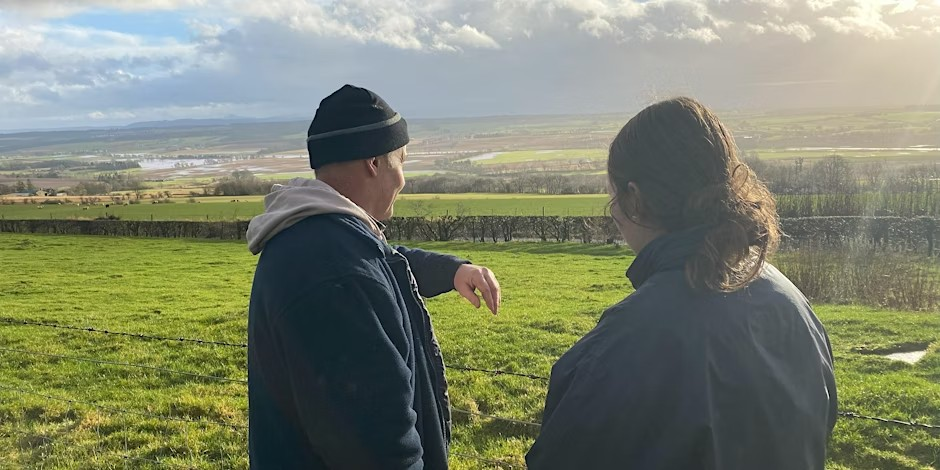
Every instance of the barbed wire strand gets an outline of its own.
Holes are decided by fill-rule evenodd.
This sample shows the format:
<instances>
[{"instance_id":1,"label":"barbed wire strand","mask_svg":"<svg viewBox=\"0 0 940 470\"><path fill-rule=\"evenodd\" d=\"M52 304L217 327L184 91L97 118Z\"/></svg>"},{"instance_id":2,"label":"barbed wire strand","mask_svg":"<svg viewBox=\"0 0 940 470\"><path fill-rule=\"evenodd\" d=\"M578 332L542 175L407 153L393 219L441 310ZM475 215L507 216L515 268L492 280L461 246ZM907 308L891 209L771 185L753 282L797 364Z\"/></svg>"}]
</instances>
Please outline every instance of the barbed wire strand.
<instances>
[{"instance_id":1,"label":"barbed wire strand","mask_svg":"<svg viewBox=\"0 0 940 470\"><path fill-rule=\"evenodd\" d=\"M195 338L156 336L139 333L117 332L91 327L78 327L58 324L6 318L0 318L0 323L5 323L15 325L34 326L104 334L122 336L148 340L183 342L244 348L249 346L243 343L234 343L206 340ZM548 377L532 374L505 371L496 369L486 369L460 365L447 365L448 368L457 370L486 373L496 375L514 376L536 380L549 381Z\"/></svg>"},{"instance_id":2,"label":"barbed wire strand","mask_svg":"<svg viewBox=\"0 0 940 470\"><path fill-rule=\"evenodd\" d=\"M502 417L458 408L452 407L450 411L457 413L466 415L477 416L489 419L511 423L521 425L536 427L541 427L541 423L534 422Z\"/></svg>"},{"instance_id":3,"label":"barbed wire strand","mask_svg":"<svg viewBox=\"0 0 940 470\"><path fill-rule=\"evenodd\" d=\"M93 402L72 399L48 395L33 391L11 386L0 384L0 390L5 390L28 395L36 396L50 400L89 406L100 410L114 414L120 414L133 415L165 421L172 421L203 425L208 424L235 430L247 430L248 426L242 425L210 420L199 420L179 417L159 415L151 413L123 409L104 406Z\"/></svg>"},{"instance_id":4,"label":"barbed wire strand","mask_svg":"<svg viewBox=\"0 0 940 470\"><path fill-rule=\"evenodd\" d=\"M920 428L932 430L940 430L940 426L912 421L903 421L894 419L869 416L864 415L849 411L841 411L837 414L844 417L874 421L886 424L890 424L903 426Z\"/></svg>"},{"instance_id":5,"label":"barbed wire strand","mask_svg":"<svg viewBox=\"0 0 940 470\"><path fill-rule=\"evenodd\" d=\"M9 348L0 347L0 352L8 352L36 356L52 358L103 365L119 366L124 367L136 368L192 377L208 380L246 384L249 382L242 379L233 379L224 377L208 375L204 375L183 371L139 364L119 362L88 358L45 353Z\"/></svg>"},{"instance_id":6,"label":"barbed wire strand","mask_svg":"<svg viewBox=\"0 0 940 470\"><path fill-rule=\"evenodd\" d=\"M208 345L247 348L249 345L242 343L233 343L221 341L206 340L182 337L172 337L151 335L139 333L117 332L91 327L79 327L49 323L0 317L0 323L5 323L15 325L23 325L62 329L67 330L91 332L109 335L121 336L149 340L180 342Z\"/></svg>"},{"instance_id":7,"label":"barbed wire strand","mask_svg":"<svg viewBox=\"0 0 940 470\"><path fill-rule=\"evenodd\" d=\"M520 377L534 380L549 381L549 377L539 375L523 373L512 372L495 369L486 369L457 365L447 365L447 369L454 369L463 371L487 373L498 376L502 375Z\"/></svg>"}]
</instances>

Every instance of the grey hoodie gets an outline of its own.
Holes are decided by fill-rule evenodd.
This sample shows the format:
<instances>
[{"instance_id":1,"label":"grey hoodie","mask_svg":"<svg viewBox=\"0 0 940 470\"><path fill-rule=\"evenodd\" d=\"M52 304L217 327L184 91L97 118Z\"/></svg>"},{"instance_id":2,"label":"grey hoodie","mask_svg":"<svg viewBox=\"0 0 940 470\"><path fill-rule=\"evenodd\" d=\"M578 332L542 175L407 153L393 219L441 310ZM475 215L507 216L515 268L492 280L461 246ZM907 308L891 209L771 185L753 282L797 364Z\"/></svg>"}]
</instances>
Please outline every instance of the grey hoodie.
<instances>
[{"instance_id":1,"label":"grey hoodie","mask_svg":"<svg viewBox=\"0 0 940 470\"><path fill-rule=\"evenodd\" d=\"M265 212L255 217L250 221L247 233L249 250L256 255L262 252L266 243L279 233L307 217L324 214L345 214L353 216L363 221L378 238L385 240L380 224L363 209L324 182L318 180L303 178L294 178L285 185L276 184L265 198Z\"/></svg>"}]
</instances>

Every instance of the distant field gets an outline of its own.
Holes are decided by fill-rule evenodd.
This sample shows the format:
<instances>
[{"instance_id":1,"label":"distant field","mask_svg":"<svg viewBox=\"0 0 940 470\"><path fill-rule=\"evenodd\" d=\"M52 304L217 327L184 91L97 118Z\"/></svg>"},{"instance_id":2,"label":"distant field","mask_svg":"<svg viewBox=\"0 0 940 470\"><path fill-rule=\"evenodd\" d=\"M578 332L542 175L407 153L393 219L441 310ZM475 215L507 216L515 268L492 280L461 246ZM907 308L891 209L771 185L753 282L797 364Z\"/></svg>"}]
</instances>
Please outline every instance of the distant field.
<instances>
[{"instance_id":1,"label":"distant field","mask_svg":"<svg viewBox=\"0 0 940 470\"><path fill-rule=\"evenodd\" d=\"M91 219L113 215L125 220L246 220L263 212L263 196L241 196L237 197L214 197L196 198L197 203L190 203L184 198L174 198L171 204L153 204L146 200L140 204L122 205L116 204L106 208L103 204L81 207L73 204L57 205L24 204L0 205L0 217L11 219ZM560 196L542 195L470 194L402 194L396 204L396 216L430 215L543 215L604 215L606 195L564 195Z\"/></svg>"},{"instance_id":2,"label":"distant field","mask_svg":"<svg viewBox=\"0 0 940 470\"><path fill-rule=\"evenodd\" d=\"M305 177L309 178L312 174L311 169L306 171L289 172L275 173L256 173L256 176L262 179L271 180L288 180L297 177Z\"/></svg>"},{"instance_id":3,"label":"distant field","mask_svg":"<svg viewBox=\"0 0 940 470\"><path fill-rule=\"evenodd\" d=\"M532 150L501 152L470 158L474 163L484 165L506 164L515 163L539 161L566 160L604 160L607 156L607 151L604 149L567 149L563 150ZM482 158L491 156L493 158Z\"/></svg>"},{"instance_id":4,"label":"distant field","mask_svg":"<svg viewBox=\"0 0 940 470\"><path fill-rule=\"evenodd\" d=\"M793 159L797 158L818 159L839 156L849 159L868 160L889 159L894 162L911 161L940 160L940 151L934 150L919 150L915 149L893 150L866 150L844 149L806 150L786 149L761 149L753 151L761 158L771 160Z\"/></svg>"},{"instance_id":5,"label":"distant field","mask_svg":"<svg viewBox=\"0 0 940 470\"><path fill-rule=\"evenodd\" d=\"M264 204L259 200L251 202L188 203L182 200L168 204L152 204L148 202L125 206L116 204L106 208L103 204L84 207L73 205L37 205L21 204L0 206L0 217L11 219L91 219L113 215L125 220L239 220L248 219L262 212Z\"/></svg>"},{"instance_id":6,"label":"distant field","mask_svg":"<svg viewBox=\"0 0 940 470\"><path fill-rule=\"evenodd\" d=\"M606 195L566 195L488 194L402 194L396 204L396 215L401 216L419 215L422 209L429 210L431 214L494 215L542 215L543 211L545 215L603 215L608 199Z\"/></svg>"}]
</instances>

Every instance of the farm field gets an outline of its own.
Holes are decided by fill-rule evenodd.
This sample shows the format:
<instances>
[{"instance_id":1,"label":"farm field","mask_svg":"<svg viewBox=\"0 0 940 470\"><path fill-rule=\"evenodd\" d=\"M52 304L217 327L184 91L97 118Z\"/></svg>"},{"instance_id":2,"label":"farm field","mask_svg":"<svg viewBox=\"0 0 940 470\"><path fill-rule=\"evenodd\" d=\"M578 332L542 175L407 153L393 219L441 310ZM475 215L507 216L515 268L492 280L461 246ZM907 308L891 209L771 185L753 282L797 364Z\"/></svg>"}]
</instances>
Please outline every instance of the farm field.
<instances>
[{"instance_id":1,"label":"farm field","mask_svg":"<svg viewBox=\"0 0 940 470\"><path fill-rule=\"evenodd\" d=\"M247 468L245 367L246 311L255 260L240 242L0 234L0 317L175 338L180 336L229 343L235 346L152 340L90 332L0 323L0 461L12 468L230 468ZM554 360L593 326L604 309L631 292L623 273L632 258L628 249L608 245L427 243L418 246L463 256L494 269L504 288L504 306L498 318L473 309L454 293L428 301L448 364L547 375ZM840 398L843 411L936 424L940 421L940 314L879 311L862 307L820 305L816 309L829 331L836 356ZM472 413L456 412L451 466L456 469L520 467L537 430L533 425L494 420L474 413L538 422L546 388L542 381L452 369L448 371L454 408ZM835 429L829 469L928 469L940 462L940 433L843 417ZM894 361L876 355L914 348L929 351L916 366ZM125 364L141 364L166 370L133 368ZM112 364L84 362L75 359L107 360Z\"/></svg>"},{"instance_id":2,"label":"farm field","mask_svg":"<svg viewBox=\"0 0 940 470\"><path fill-rule=\"evenodd\" d=\"M235 171L249 171L262 179L281 179L310 174L303 141L308 121L287 122L225 123L203 126L186 125L152 128L136 127L79 131L55 131L0 135L0 183L9 186L30 179L39 188L65 189L113 173L92 169L91 164L107 164L116 160L136 160L142 167L120 171L144 182L152 189L201 192L204 186L230 176ZM627 111L618 114L553 116L504 116L452 119L414 119L406 173L413 177L444 173L457 176L590 175L601 172L609 143L632 113ZM817 160L839 155L859 165L878 161L894 168L940 161L940 112L930 109L883 108L753 112L731 111L718 112L733 132L743 153L770 161Z\"/></svg>"},{"instance_id":3,"label":"farm field","mask_svg":"<svg viewBox=\"0 0 940 470\"><path fill-rule=\"evenodd\" d=\"M87 207L65 204L26 204L0 205L0 217L11 219L31 219L52 218L57 219L84 218L91 219L113 215L125 220L247 220L263 211L263 196L258 196L196 198L197 203L190 203L184 198L174 198L170 204L152 204L145 199L139 204L124 205L116 204L106 208L103 203ZM434 215L541 215L543 211L547 215L603 215L607 199L606 195L560 195L486 194L402 194L396 204L395 216L409 216L427 213ZM37 198L40 202L46 198Z\"/></svg>"},{"instance_id":4,"label":"farm field","mask_svg":"<svg viewBox=\"0 0 940 470\"><path fill-rule=\"evenodd\" d=\"M97 204L78 206L80 198L33 198L34 204L23 204L24 198L11 199L16 204L3 204L0 198L0 219L91 219L112 216L125 220L181 220L196 221L247 220L263 211L263 196L219 196L199 197L190 202L189 198L174 196L169 203L154 203L145 196L139 204L108 203L102 196ZM596 216L606 215L607 196L601 194L557 195L478 193L460 193L456 194L401 194L396 202L395 217L456 215L487 216L491 215L504 216ZM781 217L842 216L850 215L871 216L880 212L904 217L940 215L940 200L931 193L890 193L867 192L858 194L777 195L777 206ZM43 204L47 200L58 200L62 204Z\"/></svg>"},{"instance_id":5,"label":"farm field","mask_svg":"<svg viewBox=\"0 0 940 470\"><path fill-rule=\"evenodd\" d=\"M607 149L566 149L564 150L531 150L500 152L495 152L470 158L470 160L478 164L487 165L540 161L567 160L605 160L607 156Z\"/></svg>"},{"instance_id":6,"label":"farm field","mask_svg":"<svg viewBox=\"0 0 940 470\"><path fill-rule=\"evenodd\" d=\"M886 149L760 149L754 151L760 158L770 160L790 160L798 158L803 158L809 160L828 158L838 156L852 160L867 161L875 161L882 160L894 163L917 162L930 162L940 159L940 150L933 148L908 148Z\"/></svg>"}]
</instances>

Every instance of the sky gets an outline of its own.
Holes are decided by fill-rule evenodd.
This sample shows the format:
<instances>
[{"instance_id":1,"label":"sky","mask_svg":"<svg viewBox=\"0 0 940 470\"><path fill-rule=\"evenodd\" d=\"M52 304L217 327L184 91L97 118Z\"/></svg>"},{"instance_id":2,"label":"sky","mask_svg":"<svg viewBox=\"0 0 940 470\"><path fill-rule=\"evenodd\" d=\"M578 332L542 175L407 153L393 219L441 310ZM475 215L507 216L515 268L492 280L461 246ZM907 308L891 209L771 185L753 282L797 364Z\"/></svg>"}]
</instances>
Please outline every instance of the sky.
<instances>
[{"instance_id":1,"label":"sky","mask_svg":"<svg viewBox=\"0 0 940 470\"><path fill-rule=\"evenodd\" d=\"M0 130L119 125L140 121L238 116L312 118L321 99L346 83L367 87L378 93L407 118L584 113L629 113L656 100L688 94L715 108L759 110L940 104L940 0L267 0L0 0Z\"/></svg>"}]
</instances>

